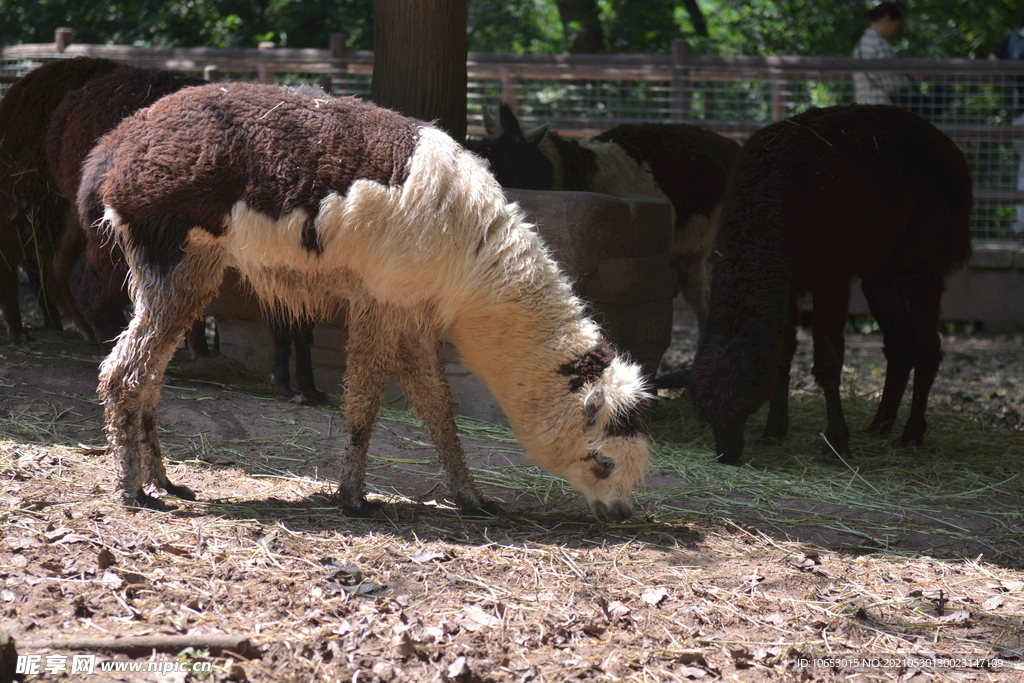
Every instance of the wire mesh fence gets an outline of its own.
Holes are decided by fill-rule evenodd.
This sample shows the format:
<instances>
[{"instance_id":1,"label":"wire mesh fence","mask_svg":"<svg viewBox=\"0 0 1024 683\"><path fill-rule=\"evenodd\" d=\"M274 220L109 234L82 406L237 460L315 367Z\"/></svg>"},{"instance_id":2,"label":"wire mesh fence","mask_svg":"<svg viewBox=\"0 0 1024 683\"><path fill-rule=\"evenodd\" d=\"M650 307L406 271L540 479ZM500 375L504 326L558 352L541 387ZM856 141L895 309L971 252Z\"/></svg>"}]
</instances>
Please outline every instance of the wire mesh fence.
<instances>
[{"instance_id":1,"label":"wire mesh fence","mask_svg":"<svg viewBox=\"0 0 1024 683\"><path fill-rule=\"evenodd\" d=\"M525 127L550 120L562 135L593 135L621 123L641 121L675 121L697 124L742 141L762 126L816 107L855 103L854 73L867 71L865 61L841 58L812 58L694 57L682 65L651 57L661 69L643 79L572 78L527 78L528 70L499 79L470 80L470 131L481 131L480 111L483 106L495 108L502 100L511 102ZM912 76L913 85L892 97L892 103L915 110L950 136L961 148L970 166L975 193L971 232L977 240L1023 241L1024 233L1024 63L954 60L872 60L870 73L900 73Z\"/></svg>"}]
</instances>

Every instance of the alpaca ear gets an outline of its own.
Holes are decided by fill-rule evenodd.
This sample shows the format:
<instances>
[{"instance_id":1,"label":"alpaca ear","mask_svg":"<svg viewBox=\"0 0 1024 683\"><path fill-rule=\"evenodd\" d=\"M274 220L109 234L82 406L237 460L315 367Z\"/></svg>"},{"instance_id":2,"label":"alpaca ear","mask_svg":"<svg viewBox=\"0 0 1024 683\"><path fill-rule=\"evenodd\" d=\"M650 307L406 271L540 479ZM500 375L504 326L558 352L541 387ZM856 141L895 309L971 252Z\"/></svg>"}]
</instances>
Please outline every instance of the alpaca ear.
<instances>
[{"instance_id":1,"label":"alpaca ear","mask_svg":"<svg viewBox=\"0 0 1024 683\"><path fill-rule=\"evenodd\" d=\"M598 385L591 390L584 399L584 407L586 426L595 426L598 414L605 404L605 396L603 387Z\"/></svg>"},{"instance_id":2,"label":"alpaca ear","mask_svg":"<svg viewBox=\"0 0 1024 683\"><path fill-rule=\"evenodd\" d=\"M533 145L537 145L546 137L549 131L551 124L549 121L537 127L523 132L524 140Z\"/></svg>"},{"instance_id":3,"label":"alpaca ear","mask_svg":"<svg viewBox=\"0 0 1024 683\"><path fill-rule=\"evenodd\" d=\"M486 137L495 139L503 135L503 130L501 124L493 115L488 107L485 104L482 109Z\"/></svg>"}]
</instances>

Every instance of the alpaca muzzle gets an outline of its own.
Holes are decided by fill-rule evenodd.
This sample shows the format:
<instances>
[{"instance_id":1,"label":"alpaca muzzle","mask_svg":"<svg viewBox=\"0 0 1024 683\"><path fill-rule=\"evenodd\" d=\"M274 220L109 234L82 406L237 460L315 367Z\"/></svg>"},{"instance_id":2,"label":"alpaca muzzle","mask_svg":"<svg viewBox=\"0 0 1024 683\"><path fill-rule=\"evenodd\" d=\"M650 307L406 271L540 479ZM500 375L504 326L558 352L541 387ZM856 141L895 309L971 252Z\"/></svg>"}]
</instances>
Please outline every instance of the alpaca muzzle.
<instances>
[{"instance_id":1,"label":"alpaca muzzle","mask_svg":"<svg viewBox=\"0 0 1024 683\"><path fill-rule=\"evenodd\" d=\"M609 505L602 501L598 500L591 506L594 514L601 520L607 522L622 522L627 520L633 516L634 512L634 508L632 502L628 499L623 500L615 500Z\"/></svg>"}]
</instances>

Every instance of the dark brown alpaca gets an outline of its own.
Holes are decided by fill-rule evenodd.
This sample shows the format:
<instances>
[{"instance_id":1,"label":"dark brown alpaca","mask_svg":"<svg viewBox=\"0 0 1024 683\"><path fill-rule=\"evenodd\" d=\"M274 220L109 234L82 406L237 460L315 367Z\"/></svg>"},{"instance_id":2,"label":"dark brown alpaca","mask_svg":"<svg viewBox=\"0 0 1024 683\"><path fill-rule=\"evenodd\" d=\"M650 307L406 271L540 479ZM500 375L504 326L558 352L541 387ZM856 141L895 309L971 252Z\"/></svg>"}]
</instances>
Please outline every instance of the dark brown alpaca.
<instances>
[{"instance_id":1,"label":"dark brown alpaca","mask_svg":"<svg viewBox=\"0 0 1024 683\"><path fill-rule=\"evenodd\" d=\"M18 266L24 267L36 286L46 328L62 329L61 310L81 324L66 284L68 274L78 254L77 226L68 202L59 192L46 161L45 137L52 115L67 94L91 80L114 70L118 64L106 59L76 58L51 62L34 70L12 85L0 101L0 305L10 337L16 340L26 340L18 297Z\"/></svg>"}]
</instances>

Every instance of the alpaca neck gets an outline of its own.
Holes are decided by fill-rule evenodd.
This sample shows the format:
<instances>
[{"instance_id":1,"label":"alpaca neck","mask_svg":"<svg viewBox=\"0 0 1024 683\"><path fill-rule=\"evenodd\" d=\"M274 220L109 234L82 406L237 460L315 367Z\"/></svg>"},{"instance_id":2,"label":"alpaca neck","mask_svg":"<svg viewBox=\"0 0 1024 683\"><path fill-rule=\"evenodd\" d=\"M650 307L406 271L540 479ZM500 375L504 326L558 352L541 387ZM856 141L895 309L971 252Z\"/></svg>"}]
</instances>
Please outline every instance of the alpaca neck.
<instances>
[{"instance_id":1,"label":"alpaca neck","mask_svg":"<svg viewBox=\"0 0 1024 683\"><path fill-rule=\"evenodd\" d=\"M453 321L450 331L463 363L489 390L501 406L518 438L528 448L542 447L552 441L559 425L564 424L561 413L578 408L573 402L564 400L569 396L567 378L557 372L559 368L591 350L599 341L599 331L596 324L581 315L581 306L559 274L547 287L523 294L512 288L504 288L478 298Z\"/></svg>"}]
</instances>

